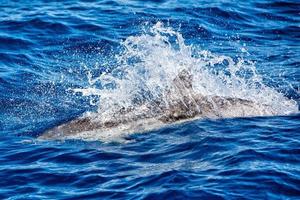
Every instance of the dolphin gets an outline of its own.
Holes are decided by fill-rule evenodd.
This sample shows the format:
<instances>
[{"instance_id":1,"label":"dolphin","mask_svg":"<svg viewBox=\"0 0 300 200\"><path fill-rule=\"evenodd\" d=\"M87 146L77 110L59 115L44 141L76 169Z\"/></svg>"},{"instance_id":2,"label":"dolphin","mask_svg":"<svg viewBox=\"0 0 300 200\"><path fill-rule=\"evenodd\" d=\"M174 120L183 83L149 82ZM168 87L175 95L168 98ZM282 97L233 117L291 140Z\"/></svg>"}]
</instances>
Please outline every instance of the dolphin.
<instances>
[{"instance_id":1,"label":"dolphin","mask_svg":"<svg viewBox=\"0 0 300 200\"><path fill-rule=\"evenodd\" d=\"M262 116L271 115L275 114L270 106L253 102L245 99L229 97L213 96L205 96L196 92L193 88L192 80L193 76L189 71L184 69L179 72L173 80L170 88L166 89L163 96L152 100L141 102L127 108L122 107L111 115L103 118L97 118L97 114L91 115L85 115L45 131L39 137L39 139L52 139L56 140L67 139L101 140L108 140L123 137L131 133L136 133L150 131L170 124L183 122L189 120L209 118L210 119L239 117Z\"/></svg>"}]
</instances>

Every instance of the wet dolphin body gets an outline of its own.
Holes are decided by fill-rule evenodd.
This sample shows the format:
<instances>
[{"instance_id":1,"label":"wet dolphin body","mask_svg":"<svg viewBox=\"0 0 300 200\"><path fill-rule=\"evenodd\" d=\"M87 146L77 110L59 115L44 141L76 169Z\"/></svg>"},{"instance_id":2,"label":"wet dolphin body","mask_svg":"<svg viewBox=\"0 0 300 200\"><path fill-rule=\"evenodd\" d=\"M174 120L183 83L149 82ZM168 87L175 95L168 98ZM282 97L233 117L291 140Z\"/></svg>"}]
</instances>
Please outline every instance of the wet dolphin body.
<instances>
[{"instance_id":1,"label":"wet dolphin body","mask_svg":"<svg viewBox=\"0 0 300 200\"><path fill-rule=\"evenodd\" d=\"M167 124L184 121L192 119L209 118L225 118L238 117L257 116L272 115L272 109L265 105L258 105L251 101L237 98L214 96L205 96L198 94L193 90L192 79L192 75L186 70L182 70L173 81L173 85L171 89L166 90L164 99L157 99L152 101L148 101L138 104L133 107L120 109L110 116L103 119L95 119L92 117L80 117L76 119L48 130L39 137L41 139L65 139L80 138L85 139L102 138L101 134L106 138L123 135L128 133L149 131ZM96 134L100 137L95 137Z\"/></svg>"}]
</instances>

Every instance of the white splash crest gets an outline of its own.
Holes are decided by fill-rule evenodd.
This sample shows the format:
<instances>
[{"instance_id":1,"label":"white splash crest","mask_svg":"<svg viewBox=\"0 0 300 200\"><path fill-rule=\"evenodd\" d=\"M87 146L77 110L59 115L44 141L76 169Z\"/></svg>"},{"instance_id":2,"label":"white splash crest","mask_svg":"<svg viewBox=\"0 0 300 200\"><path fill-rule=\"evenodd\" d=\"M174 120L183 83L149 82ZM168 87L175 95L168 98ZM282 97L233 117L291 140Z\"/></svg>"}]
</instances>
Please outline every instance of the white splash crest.
<instances>
[{"instance_id":1,"label":"white splash crest","mask_svg":"<svg viewBox=\"0 0 300 200\"><path fill-rule=\"evenodd\" d=\"M216 55L206 50L197 51L191 46L185 44L183 36L169 27L165 27L160 21L139 36L130 36L120 44L125 48L122 53L115 55L117 63L113 71L101 74L99 77L93 79L89 75L90 88L80 89L73 89L73 91L81 93L86 96L93 95L99 96L100 100L99 108L97 113L87 113L87 115L94 116L94 118L101 119L109 116L117 110L134 106L136 101L143 100L151 101L163 96L166 88L171 88L172 81L179 72L184 69L190 70L193 75L193 87L195 91L205 96L217 96L239 98L267 105L272 109L272 113L278 115L283 115L295 112L298 110L296 102L287 98L282 94L274 89L263 84L262 77L256 71L254 63L240 59L236 61L230 57L221 55ZM101 83L102 88L98 89L93 86L97 83ZM222 64L222 69L217 68Z\"/></svg>"}]
</instances>

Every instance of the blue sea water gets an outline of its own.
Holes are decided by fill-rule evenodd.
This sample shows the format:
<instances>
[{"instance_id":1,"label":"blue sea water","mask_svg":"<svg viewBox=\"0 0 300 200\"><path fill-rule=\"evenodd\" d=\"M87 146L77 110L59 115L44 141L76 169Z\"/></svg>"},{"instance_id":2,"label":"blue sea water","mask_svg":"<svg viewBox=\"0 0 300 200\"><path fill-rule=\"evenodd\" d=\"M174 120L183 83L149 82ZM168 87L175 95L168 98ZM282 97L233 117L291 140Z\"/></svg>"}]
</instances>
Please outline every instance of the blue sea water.
<instances>
[{"instance_id":1,"label":"blue sea water","mask_svg":"<svg viewBox=\"0 0 300 200\"><path fill-rule=\"evenodd\" d=\"M160 56L155 57L147 64L162 63L166 69L172 68L174 58L167 47L159 44L149 47L140 41L151 34L147 30L160 24L182 37L186 46L193 47L193 56L188 57L178 49L176 41L167 32L160 33L178 52L177 57L187 63L200 51L209 52L216 56L212 59L204 62L211 63L217 58L226 58L224 62L216 66L224 71L230 59L235 63L243 59L242 65L250 64L260 76L259 82L274 92L258 94L251 90L243 91L243 95L258 97L280 107L283 102L269 94L283 94L287 101L300 102L300 3L296 1L280 0L220 1L166 0L153 0L51 1L38 0L10 1L1 0L0 13L0 199L300 199L300 116L298 112L284 113L284 106L278 116L254 117L211 120L207 119L188 122L165 127L142 134L133 134L128 137L126 142L75 139L71 140L39 140L38 137L46 130L75 118L89 111L95 113L102 102L96 94L84 95L73 90L77 88L102 88L100 83L95 84L91 79L110 72L116 66L120 65L118 58L123 56L124 42L129 41L140 48L137 50L147 56L149 50L160 52ZM138 63L133 56L128 65ZM240 94L239 90L235 89L233 94ZM208 86L214 83L208 81ZM240 65L232 64L236 68Z\"/></svg>"}]
</instances>

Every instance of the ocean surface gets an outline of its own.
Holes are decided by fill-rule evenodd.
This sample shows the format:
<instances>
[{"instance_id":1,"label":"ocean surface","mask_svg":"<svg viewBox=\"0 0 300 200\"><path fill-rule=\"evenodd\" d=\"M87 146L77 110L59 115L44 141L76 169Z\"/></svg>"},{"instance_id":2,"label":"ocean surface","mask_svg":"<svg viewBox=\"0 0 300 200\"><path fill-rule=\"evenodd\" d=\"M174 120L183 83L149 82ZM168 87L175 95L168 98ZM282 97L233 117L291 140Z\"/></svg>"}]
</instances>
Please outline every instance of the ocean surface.
<instances>
[{"instance_id":1,"label":"ocean surface","mask_svg":"<svg viewBox=\"0 0 300 200\"><path fill-rule=\"evenodd\" d=\"M34 0L12 1L0 0L0 199L300 199L300 116L299 112L300 92L300 2L295 0L257 0L241 1L148 0L56 1ZM96 132L88 138L78 136L72 139L39 140L44 131L88 113L102 117L119 106L132 106L137 97L147 94L156 94L172 83L168 77L182 69L194 69L193 85L204 95L230 96L269 105L274 114L267 116L220 119L201 119L170 125L143 133L128 134L120 140L110 138L105 140L101 136L106 133Z\"/></svg>"}]
</instances>

